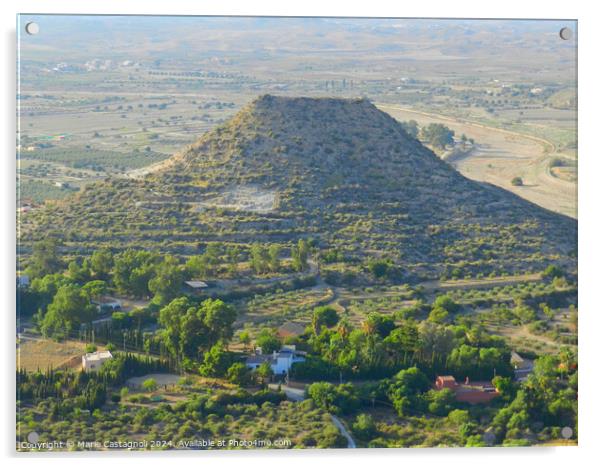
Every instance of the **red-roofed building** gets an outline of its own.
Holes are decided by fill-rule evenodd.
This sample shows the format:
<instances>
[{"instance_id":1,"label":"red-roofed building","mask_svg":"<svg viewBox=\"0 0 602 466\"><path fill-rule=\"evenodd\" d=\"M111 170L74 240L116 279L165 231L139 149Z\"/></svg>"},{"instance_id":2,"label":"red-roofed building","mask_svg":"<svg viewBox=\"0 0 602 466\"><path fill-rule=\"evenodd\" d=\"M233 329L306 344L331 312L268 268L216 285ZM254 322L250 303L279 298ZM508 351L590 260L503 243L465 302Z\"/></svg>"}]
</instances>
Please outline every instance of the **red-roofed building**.
<instances>
[{"instance_id":1,"label":"red-roofed building","mask_svg":"<svg viewBox=\"0 0 602 466\"><path fill-rule=\"evenodd\" d=\"M437 389L440 390L444 388L448 388L452 390L456 389L458 385L454 377L452 376L438 376L436 379L435 384Z\"/></svg>"},{"instance_id":2,"label":"red-roofed building","mask_svg":"<svg viewBox=\"0 0 602 466\"><path fill-rule=\"evenodd\" d=\"M489 382L484 381L470 382L467 376L465 383L458 384L453 376L438 376L434 383L437 390L447 388L455 392L456 401L473 404L482 403L488 403L499 394L496 388Z\"/></svg>"}]
</instances>

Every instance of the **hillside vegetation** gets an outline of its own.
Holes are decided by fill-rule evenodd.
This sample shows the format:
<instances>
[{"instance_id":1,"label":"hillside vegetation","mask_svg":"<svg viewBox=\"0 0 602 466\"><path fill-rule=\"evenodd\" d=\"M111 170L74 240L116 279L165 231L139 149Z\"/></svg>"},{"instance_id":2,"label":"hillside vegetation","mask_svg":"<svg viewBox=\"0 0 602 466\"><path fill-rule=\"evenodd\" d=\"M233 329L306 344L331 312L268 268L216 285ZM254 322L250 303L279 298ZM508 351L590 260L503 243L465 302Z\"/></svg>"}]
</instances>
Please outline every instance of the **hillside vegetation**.
<instances>
[{"instance_id":1,"label":"hillside vegetation","mask_svg":"<svg viewBox=\"0 0 602 466\"><path fill-rule=\"evenodd\" d=\"M427 276L484 274L539 270L554 262L573 270L576 262L576 220L547 211L502 189L468 180L405 132L401 124L365 100L278 97L267 95L255 100L231 119L173 157L163 169L139 179L114 178L88 186L78 194L23 215L20 241L26 264L32 241L52 235L62 240L67 254L87 254L106 245L116 252L129 248L147 248L187 256L215 241L240 245L244 249L254 242L290 245L302 238L311 239L318 250L336 248L348 262L379 258L397 265L408 275Z\"/></svg>"}]
</instances>

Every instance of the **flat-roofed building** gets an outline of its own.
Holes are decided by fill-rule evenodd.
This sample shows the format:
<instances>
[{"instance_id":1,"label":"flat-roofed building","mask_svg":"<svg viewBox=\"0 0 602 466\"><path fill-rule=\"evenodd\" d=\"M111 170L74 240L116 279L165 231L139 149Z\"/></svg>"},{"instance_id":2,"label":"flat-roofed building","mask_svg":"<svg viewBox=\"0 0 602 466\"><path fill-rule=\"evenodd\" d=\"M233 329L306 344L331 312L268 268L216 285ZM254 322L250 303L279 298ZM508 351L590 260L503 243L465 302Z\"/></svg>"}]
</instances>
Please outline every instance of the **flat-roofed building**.
<instances>
[{"instance_id":1,"label":"flat-roofed building","mask_svg":"<svg viewBox=\"0 0 602 466\"><path fill-rule=\"evenodd\" d=\"M86 372L95 372L99 370L105 362L113 358L113 357L110 351L96 351L98 352L88 353L82 356L82 369Z\"/></svg>"}]
</instances>

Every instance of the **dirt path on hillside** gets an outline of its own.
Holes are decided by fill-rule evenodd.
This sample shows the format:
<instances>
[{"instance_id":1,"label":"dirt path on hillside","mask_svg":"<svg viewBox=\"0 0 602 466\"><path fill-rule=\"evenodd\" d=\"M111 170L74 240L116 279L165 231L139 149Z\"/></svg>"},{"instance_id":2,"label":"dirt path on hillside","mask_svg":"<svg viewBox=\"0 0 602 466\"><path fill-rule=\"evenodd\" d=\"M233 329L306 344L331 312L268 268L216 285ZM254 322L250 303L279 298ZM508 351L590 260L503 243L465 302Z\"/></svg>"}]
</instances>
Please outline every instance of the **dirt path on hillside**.
<instances>
[{"instance_id":1,"label":"dirt path on hillside","mask_svg":"<svg viewBox=\"0 0 602 466\"><path fill-rule=\"evenodd\" d=\"M547 209L577 218L577 183L558 178L552 175L549 165L552 158L562 156L555 153L556 148L550 141L534 136L522 134L469 121L392 105L383 104L378 107L400 121L415 120L421 125L433 123L443 123L458 134L463 134L475 140L477 147L466 156L455 159L451 164L465 176L477 181L485 181L503 188ZM524 186L513 186L510 181L515 177L522 177Z\"/></svg>"}]
</instances>

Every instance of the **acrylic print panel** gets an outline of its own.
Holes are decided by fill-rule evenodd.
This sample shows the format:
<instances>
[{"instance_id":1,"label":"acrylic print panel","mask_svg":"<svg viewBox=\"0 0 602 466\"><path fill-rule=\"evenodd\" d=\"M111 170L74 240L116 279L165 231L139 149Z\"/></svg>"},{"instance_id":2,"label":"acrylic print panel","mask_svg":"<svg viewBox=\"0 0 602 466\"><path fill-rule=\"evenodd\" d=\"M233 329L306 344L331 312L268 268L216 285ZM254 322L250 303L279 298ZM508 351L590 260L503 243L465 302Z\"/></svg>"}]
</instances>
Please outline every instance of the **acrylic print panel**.
<instances>
[{"instance_id":1,"label":"acrylic print panel","mask_svg":"<svg viewBox=\"0 0 602 466\"><path fill-rule=\"evenodd\" d=\"M278 448L361 448L576 445L577 439L577 268L576 21L22 15L18 19L18 82L17 451L32 451Z\"/></svg>"}]
</instances>

